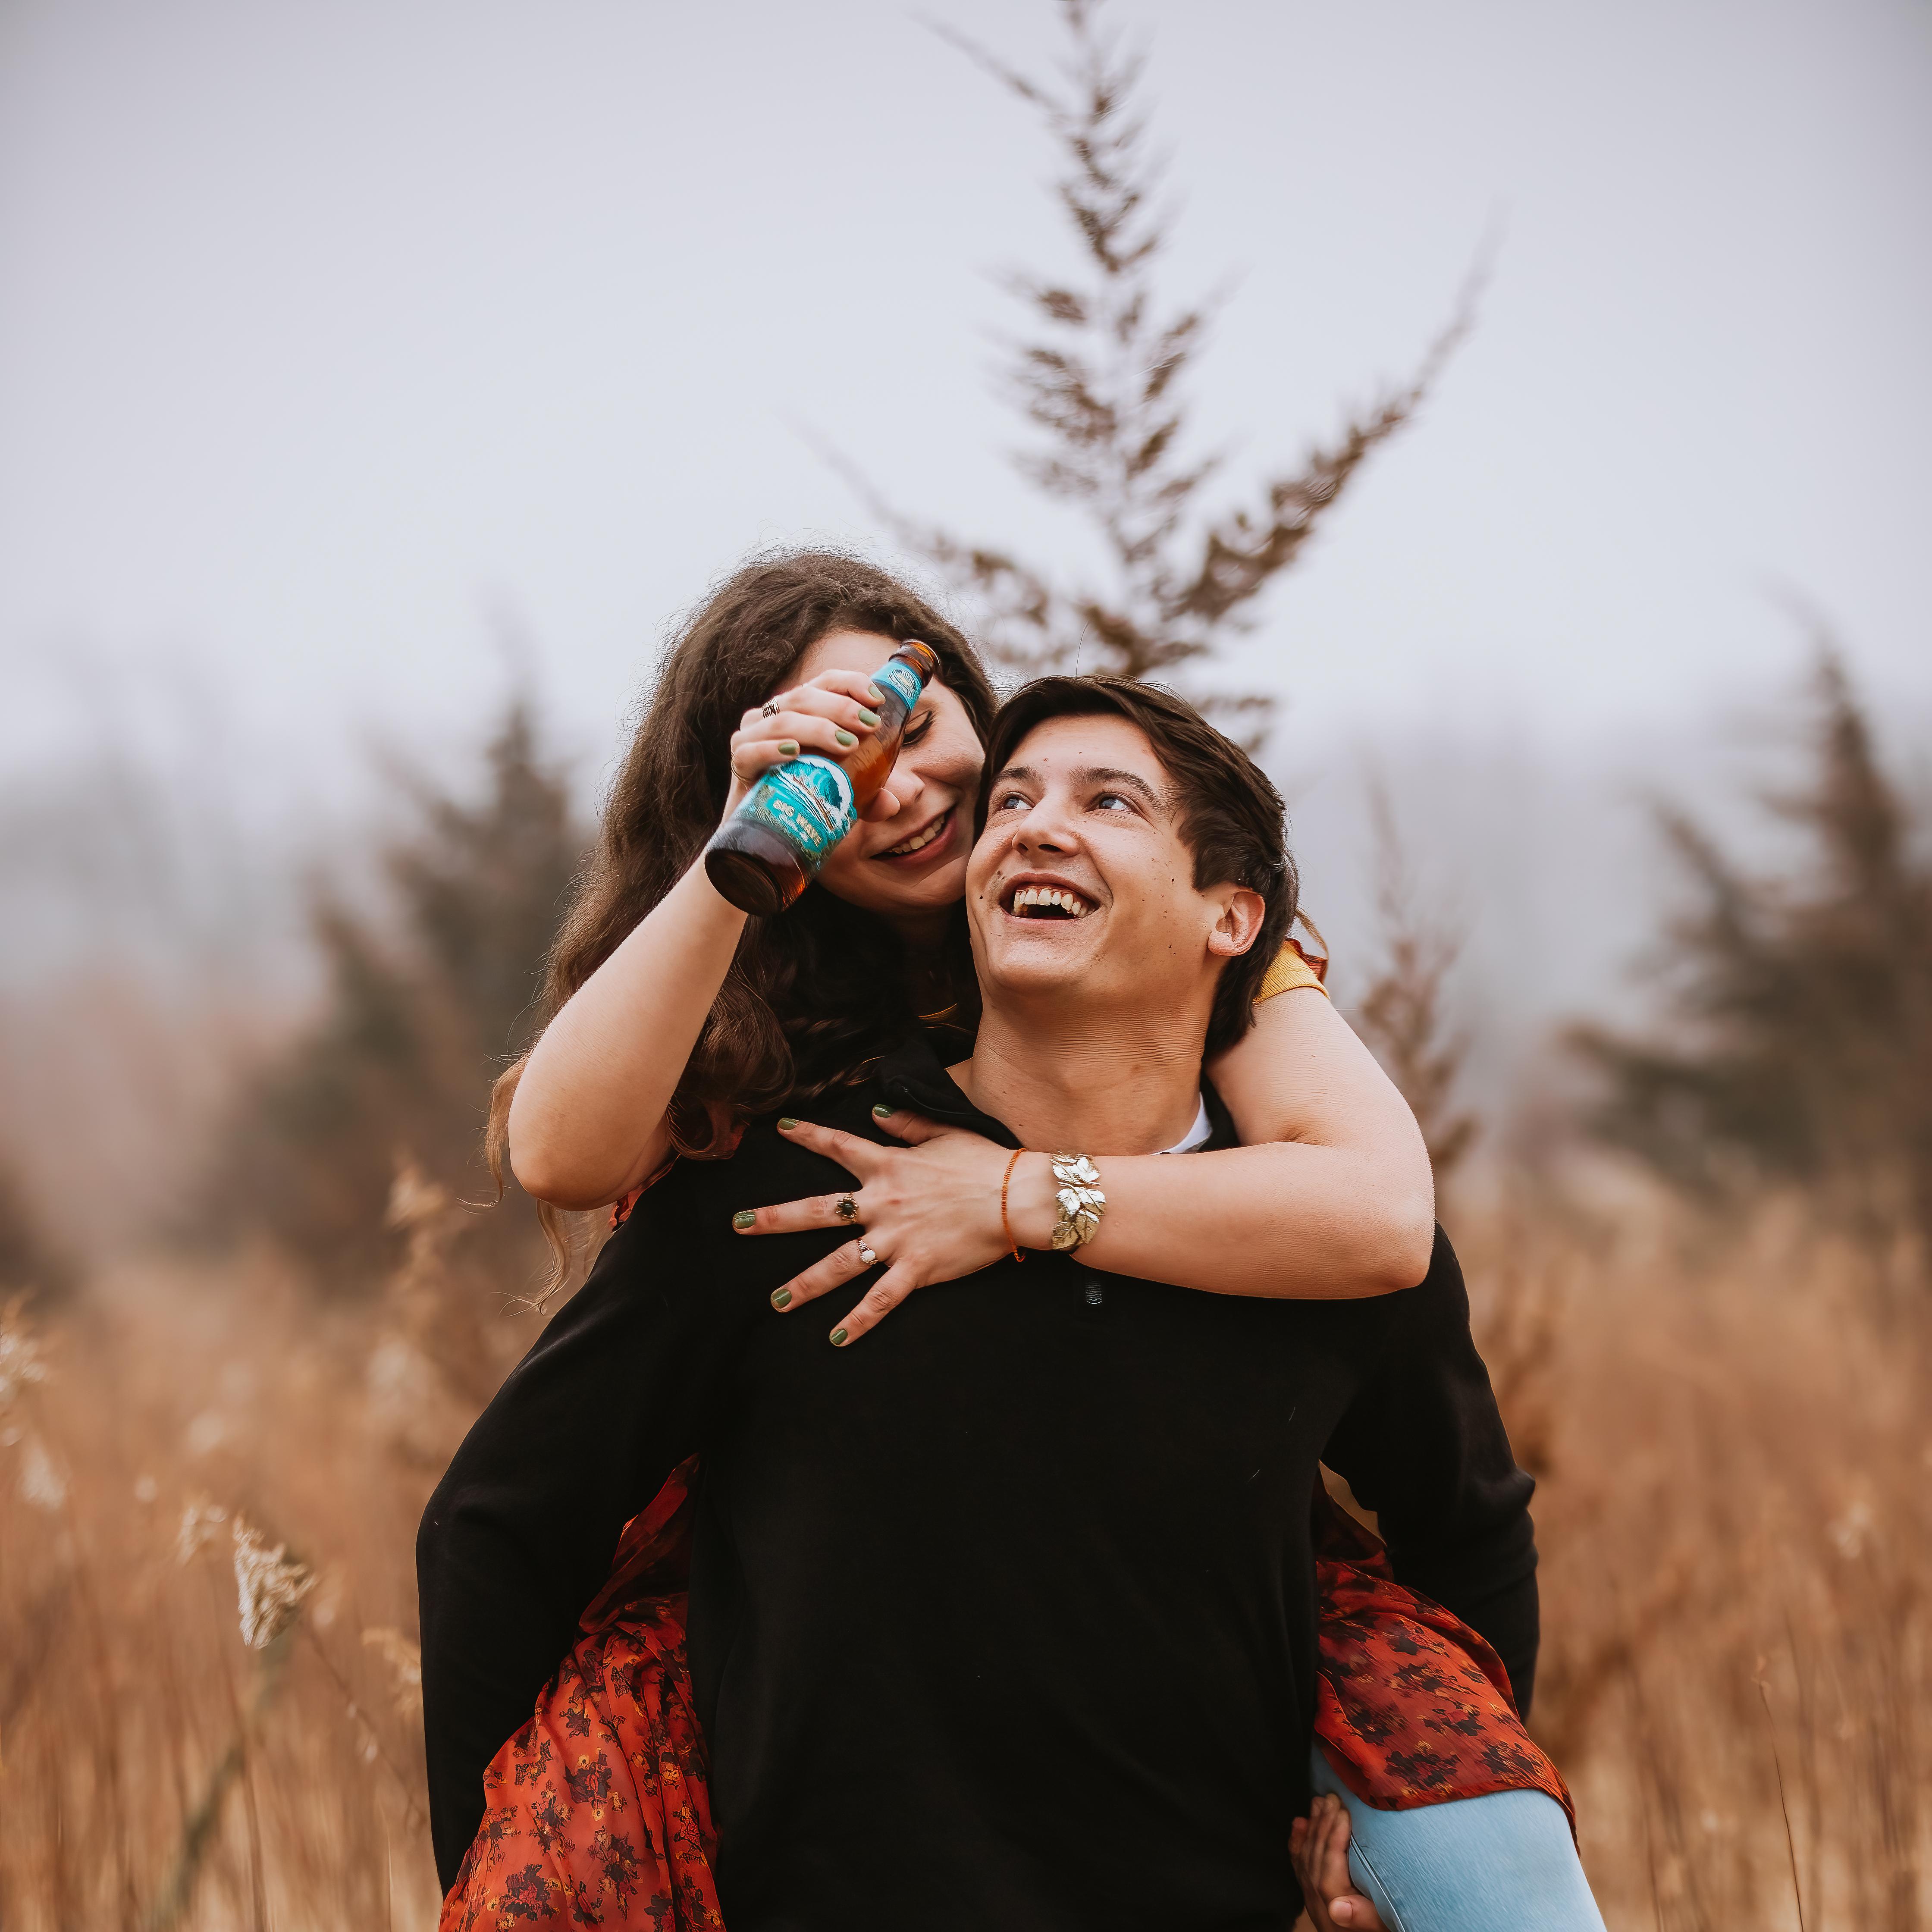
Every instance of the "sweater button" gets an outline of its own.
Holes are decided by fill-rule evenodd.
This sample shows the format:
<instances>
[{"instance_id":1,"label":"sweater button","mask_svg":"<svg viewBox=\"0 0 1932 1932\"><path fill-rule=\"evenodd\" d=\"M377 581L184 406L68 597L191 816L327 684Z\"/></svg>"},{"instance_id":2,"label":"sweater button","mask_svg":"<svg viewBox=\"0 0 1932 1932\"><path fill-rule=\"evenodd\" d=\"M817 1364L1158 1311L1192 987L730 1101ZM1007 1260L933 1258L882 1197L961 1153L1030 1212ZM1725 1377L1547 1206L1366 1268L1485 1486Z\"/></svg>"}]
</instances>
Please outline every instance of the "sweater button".
<instances>
[{"instance_id":1,"label":"sweater button","mask_svg":"<svg viewBox=\"0 0 1932 1932\"><path fill-rule=\"evenodd\" d=\"M1104 1298L1102 1286L1097 1281L1090 1280L1084 1286L1084 1299L1088 1306L1098 1307L1102 1304Z\"/></svg>"}]
</instances>

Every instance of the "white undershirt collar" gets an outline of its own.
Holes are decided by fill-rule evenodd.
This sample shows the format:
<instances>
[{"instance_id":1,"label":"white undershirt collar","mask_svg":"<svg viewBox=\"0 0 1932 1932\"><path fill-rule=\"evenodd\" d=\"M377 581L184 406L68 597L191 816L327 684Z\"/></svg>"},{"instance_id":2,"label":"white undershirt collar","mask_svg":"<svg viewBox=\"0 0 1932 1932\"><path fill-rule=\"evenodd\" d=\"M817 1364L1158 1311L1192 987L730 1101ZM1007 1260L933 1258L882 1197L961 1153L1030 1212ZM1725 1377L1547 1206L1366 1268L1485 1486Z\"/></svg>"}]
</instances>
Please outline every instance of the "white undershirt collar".
<instances>
[{"instance_id":1,"label":"white undershirt collar","mask_svg":"<svg viewBox=\"0 0 1932 1932\"><path fill-rule=\"evenodd\" d=\"M1162 1154L1180 1154L1195 1150L1212 1137L1213 1128L1203 1095L1198 1098L1196 1114L1192 1124L1181 1140L1169 1148L1157 1150Z\"/></svg>"}]
</instances>

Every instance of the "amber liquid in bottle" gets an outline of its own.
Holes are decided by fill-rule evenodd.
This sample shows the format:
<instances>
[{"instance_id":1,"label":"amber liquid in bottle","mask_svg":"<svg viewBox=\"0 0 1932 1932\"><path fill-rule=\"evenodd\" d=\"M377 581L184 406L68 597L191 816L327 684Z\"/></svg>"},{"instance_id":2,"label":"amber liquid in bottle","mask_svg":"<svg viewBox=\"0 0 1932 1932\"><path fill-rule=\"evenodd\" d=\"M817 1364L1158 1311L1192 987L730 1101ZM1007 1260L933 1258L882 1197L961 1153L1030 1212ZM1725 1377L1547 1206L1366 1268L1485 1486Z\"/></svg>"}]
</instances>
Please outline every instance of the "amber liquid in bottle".
<instances>
[{"instance_id":1,"label":"amber liquid in bottle","mask_svg":"<svg viewBox=\"0 0 1932 1932\"><path fill-rule=\"evenodd\" d=\"M874 707L880 723L840 760L808 753L764 772L705 849L704 863L712 883L726 900L748 913L770 916L783 910L800 897L830 850L853 828L862 809L883 788L896 760L908 718L926 686L939 670L937 656L923 643L909 641L897 646L873 680L882 697Z\"/></svg>"}]
</instances>

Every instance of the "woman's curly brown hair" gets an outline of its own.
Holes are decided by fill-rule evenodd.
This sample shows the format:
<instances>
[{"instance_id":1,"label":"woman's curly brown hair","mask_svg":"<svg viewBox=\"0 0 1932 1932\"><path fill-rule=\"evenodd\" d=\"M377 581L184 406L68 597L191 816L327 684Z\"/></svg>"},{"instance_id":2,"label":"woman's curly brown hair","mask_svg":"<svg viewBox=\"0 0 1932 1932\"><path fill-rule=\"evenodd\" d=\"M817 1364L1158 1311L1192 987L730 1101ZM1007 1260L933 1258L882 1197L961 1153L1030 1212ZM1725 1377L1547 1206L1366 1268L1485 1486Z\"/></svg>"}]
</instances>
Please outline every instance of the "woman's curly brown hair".
<instances>
[{"instance_id":1,"label":"woman's curly brown hair","mask_svg":"<svg viewBox=\"0 0 1932 1932\"><path fill-rule=\"evenodd\" d=\"M604 808L600 838L550 954L540 1006L546 1023L684 874L718 826L730 786L729 740L744 713L784 686L812 645L840 628L926 642L939 657L941 680L965 706L983 742L997 704L979 657L961 633L909 588L878 568L838 553L807 550L770 555L748 563L716 590L673 638ZM820 890L809 890L791 909L773 919L751 918L672 1101L668 1125L677 1151L699 1156L715 1150L736 1120L847 1082L914 1020L901 942L885 922ZM492 1094L486 1151L500 1186L508 1112L527 1053L500 1076ZM960 918L952 974L964 995L972 982ZM557 1216L541 1210L561 1274L567 1256Z\"/></svg>"}]
</instances>

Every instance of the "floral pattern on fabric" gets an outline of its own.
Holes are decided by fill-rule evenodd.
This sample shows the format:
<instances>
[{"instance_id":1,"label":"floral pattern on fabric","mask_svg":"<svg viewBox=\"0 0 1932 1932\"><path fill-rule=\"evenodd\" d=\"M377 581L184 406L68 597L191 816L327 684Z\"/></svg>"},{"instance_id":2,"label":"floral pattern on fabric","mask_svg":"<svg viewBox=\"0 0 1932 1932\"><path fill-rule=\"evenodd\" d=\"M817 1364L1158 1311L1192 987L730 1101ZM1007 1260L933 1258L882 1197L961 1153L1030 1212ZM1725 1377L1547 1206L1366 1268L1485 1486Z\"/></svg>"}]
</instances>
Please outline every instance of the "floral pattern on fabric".
<instances>
[{"instance_id":1,"label":"floral pattern on fabric","mask_svg":"<svg viewBox=\"0 0 1932 1932\"><path fill-rule=\"evenodd\" d=\"M1338 1775L1366 1805L1390 1810L1515 1789L1540 1790L1562 1805L1575 1833L1574 1806L1560 1774L1524 1728L1501 1658L1483 1637L1444 1608L1396 1583L1382 1543L1323 1491L1316 1496L1312 1521L1319 1604L1316 1734Z\"/></svg>"},{"instance_id":2,"label":"floral pattern on fabric","mask_svg":"<svg viewBox=\"0 0 1932 1932\"><path fill-rule=\"evenodd\" d=\"M532 1718L501 1749L484 1774L486 1816L442 1908L439 1932L575 1932L583 1928L650 1928L650 1932L722 1932L712 1870L716 1842L710 1815L704 1745L694 1712L684 1644L692 1513L687 1506L695 1461L684 1464L621 1538L610 1577L583 1618L579 1640L538 1700Z\"/></svg>"}]
</instances>

